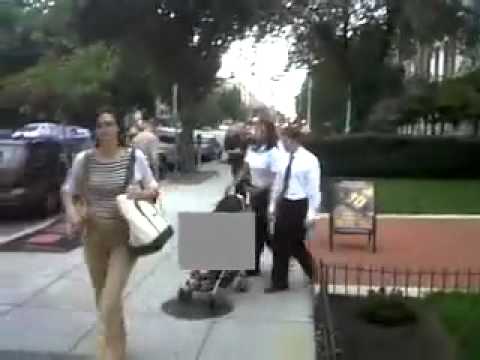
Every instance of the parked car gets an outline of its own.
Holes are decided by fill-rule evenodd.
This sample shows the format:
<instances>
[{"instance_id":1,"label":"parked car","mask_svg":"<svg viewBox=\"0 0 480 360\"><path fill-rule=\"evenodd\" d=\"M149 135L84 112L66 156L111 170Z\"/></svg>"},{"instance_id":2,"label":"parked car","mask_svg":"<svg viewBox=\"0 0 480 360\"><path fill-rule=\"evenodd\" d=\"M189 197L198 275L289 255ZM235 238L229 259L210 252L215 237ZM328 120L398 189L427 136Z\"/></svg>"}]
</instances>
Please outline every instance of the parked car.
<instances>
[{"instance_id":1,"label":"parked car","mask_svg":"<svg viewBox=\"0 0 480 360\"><path fill-rule=\"evenodd\" d=\"M13 131L14 130L8 129L0 129L0 139L10 139L12 137Z\"/></svg>"},{"instance_id":2,"label":"parked car","mask_svg":"<svg viewBox=\"0 0 480 360\"><path fill-rule=\"evenodd\" d=\"M13 139L32 139L41 138L62 139L63 135L62 127L60 125L53 123L30 123L15 131L12 136Z\"/></svg>"},{"instance_id":3,"label":"parked car","mask_svg":"<svg viewBox=\"0 0 480 360\"><path fill-rule=\"evenodd\" d=\"M221 159L223 150L222 151L222 147L216 138L212 136L209 137L203 136L201 138L200 152L202 161L206 161L217 160Z\"/></svg>"},{"instance_id":4,"label":"parked car","mask_svg":"<svg viewBox=\"0 0 480 360\"><path fill-rule=\"evenodd\" d=\"M65 137L68 139L84 139L86 138L91 139L92 137L91 131L88 129L77 126L66 126L65 129Z\"/></svg>"},{"instance_id":5,"label":"parked car","mask_svg":"<svg viewBox=\"0 0 480 360\"><path fill-rule=\"evenodd\" d=\"M161 132L158 136L160 144L159 152L160 162L165 163L169 170L172 170L177 162L177 158L178 154L177 155L176 138L175 133L169 132Z\"/></svg>"},{"instance_id":6,"label":"parked car","mask_svg":"<svg viewBox=\"0 0 480 360\"><path fill-rule=\"evenodd\" d=\"M62 143L51 139L11 140L0 140L0 208L9 210L19 210L24 213L46 216L51 215L61 208L60 189L67 172L67 164L62 155Z\"/></svg>"}]
</instances>

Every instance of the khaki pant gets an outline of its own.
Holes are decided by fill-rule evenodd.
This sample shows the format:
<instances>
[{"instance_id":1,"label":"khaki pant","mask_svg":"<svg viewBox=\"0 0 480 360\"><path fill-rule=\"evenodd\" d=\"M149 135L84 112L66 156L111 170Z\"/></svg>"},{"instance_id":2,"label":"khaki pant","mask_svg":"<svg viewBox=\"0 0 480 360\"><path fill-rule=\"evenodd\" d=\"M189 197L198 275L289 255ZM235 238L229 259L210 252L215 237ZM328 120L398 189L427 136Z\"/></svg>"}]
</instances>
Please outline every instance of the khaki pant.
<instances>
[{"instance_id":1,"label":"khaki pant","mask_svg":"<svg viewBox=\"0 0 480 360\"><path fill-rule=\"evenodd\" d=\"M128 225L121 221L108 221L88 220L86 226L84 245L85 258L94 290L98 314L99 331L98 336L98 359L105 360L126 360L126 333L124 321L122 299L124 290L135 261L135 257L131 255L127 248L128 234Z\"/></svg>"}]
</instances>

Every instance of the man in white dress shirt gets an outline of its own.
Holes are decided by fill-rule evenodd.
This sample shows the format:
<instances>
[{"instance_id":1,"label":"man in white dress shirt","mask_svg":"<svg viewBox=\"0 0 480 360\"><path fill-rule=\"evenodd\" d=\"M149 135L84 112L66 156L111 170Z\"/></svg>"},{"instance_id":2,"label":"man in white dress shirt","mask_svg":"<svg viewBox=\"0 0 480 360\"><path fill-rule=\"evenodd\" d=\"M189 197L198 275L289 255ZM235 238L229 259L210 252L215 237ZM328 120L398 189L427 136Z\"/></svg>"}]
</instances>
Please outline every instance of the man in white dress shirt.
<instances>
[{"instance_id":1,"label":"man in white dress shirt","mask_svg":"<svg viewBox=\"0 0 480 360\"><path fill-rule=\"evenodd\" d=\"M274 237L272 242L274 258L271 280L271 286L265 290L266 294L288 289L288 271L290 257L294 257L299 263L308 277L313 279L314 263L312 256L306 247L304 242L306 234L306 222L314 218L320 203L320 165L318 159L310 152L300 145L301 131L293 127L283 130L282 141L286 151L281 163L273 187L269 210L270 216L275 217L275 224Z\"/></svg>"}]
</instances>

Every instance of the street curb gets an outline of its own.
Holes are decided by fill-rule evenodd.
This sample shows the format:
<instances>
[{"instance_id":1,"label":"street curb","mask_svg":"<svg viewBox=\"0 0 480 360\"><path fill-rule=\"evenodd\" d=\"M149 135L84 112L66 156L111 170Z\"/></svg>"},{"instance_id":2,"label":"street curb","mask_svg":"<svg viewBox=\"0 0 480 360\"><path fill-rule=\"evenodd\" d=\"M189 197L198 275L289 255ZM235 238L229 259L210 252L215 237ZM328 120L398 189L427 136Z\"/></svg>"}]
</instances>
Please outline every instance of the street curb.
<instances>
[{"instance_id":1,"label":"street curb","mask_svg":"<svg viewBox=\"0 0 480 360\"><path fill-rule=\"evenodd\" d=\"M16 240L25 236L31 235L48 227L61 218L61 215L56 216L44 221L41 223L34 226L30 227L26 230L21 231L16 233L16 234L10 236L0 237L0 244L2 245L12 241Z\"/></svg>"},{"instance_id":2,"label":"street curb","mask_svg":"<svg viewBox=\"0 0 480 360\"><path fill-rule=\"evenodd\" d=\"M416 220L414 219L421 220L446 220L450 219L455 220L480 220L480 215L458 214L444 214L440 215L436 214L424 214L420 215L410 214L383 214L381 215L377 215L377 219L411 219ZM316 220L323 219L329 219L329 213L319 213L315 218Z\"/></svg>"}]
</instances>

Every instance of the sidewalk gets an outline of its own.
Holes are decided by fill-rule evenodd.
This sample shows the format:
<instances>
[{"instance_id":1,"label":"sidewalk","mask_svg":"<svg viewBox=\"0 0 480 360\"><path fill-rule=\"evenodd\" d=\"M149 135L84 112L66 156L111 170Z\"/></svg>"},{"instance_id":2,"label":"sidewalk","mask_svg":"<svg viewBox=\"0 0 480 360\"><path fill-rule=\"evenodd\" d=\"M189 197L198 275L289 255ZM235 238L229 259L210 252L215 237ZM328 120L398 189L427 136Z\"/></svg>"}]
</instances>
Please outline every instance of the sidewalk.
<instances>
[{"instance_id":1,"label":"sidewalk","mask_svg":"<svg viewBox=\"0 0 480 360\"><path fill-rule=\"evenodd\" d=\"M291 360L315 360L314 328L312 316L311 290L306 286L304 278L298 269L291 273L292 289L288 292L266 296L262 291L268 284L271 256L267 250L264 257L267 272L252 281L252 286L249 292L241 294L227 292L227 297L233 302L234 310L224 317L197 321L178 320L164 313L161 308L162 304L176 297L178 287L184 283L187 274L178 268L175 237L161 253L141 260L132 275L126 295L126 318L129 336L129 353L132 360L168 359L177 360L257 360ZM95 313L93 298L86 270L82 260L82 253L80 249L67 254L0 254L0 360L14 359L19 360L42 359L41 353L62 354L48 359L93 359L95 339ZM176 212L181 211L210 211L222 195L229 178L229 169L224 165L210 164L202 166L202 170L218 170L218 175L199 185L166 185L165 207L172 223L176 224Z\"/></svg>"}]
</instances>

